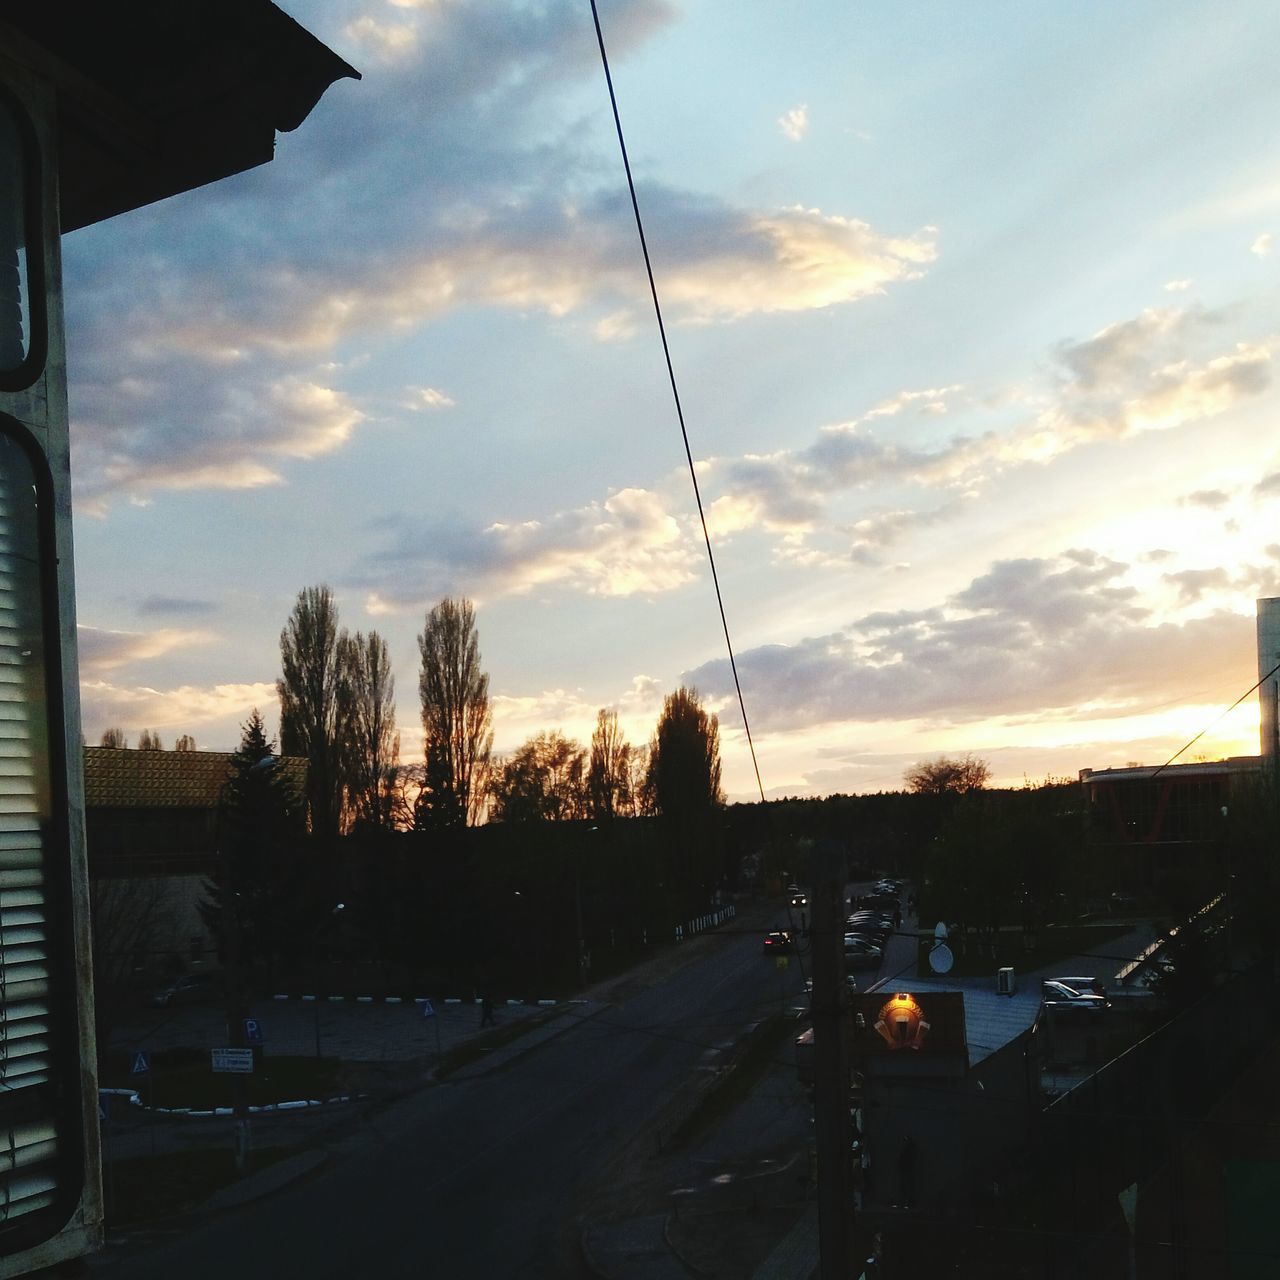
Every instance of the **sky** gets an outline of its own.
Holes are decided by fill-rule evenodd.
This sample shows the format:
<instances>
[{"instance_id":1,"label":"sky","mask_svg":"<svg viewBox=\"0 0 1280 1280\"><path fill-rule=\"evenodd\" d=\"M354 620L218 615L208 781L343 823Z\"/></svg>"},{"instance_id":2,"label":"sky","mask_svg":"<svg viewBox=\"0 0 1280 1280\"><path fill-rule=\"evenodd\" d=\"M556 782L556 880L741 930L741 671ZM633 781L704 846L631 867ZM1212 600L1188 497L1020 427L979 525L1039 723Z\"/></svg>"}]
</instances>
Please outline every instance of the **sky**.
<instances>
[{"instance_id":1,"label":"sky","mask_svg":"<svg viewBox=\"0 0 1280 1280\"><path fill-rule=\"evenodd\" d=\"M1280 435L1276 432L1280 245L1280 9L1269 1L1045 4L601 0L600 15L766 796L895 790L914 761L972 751L1007 785L1168 757L1210 725L1185 759L1257 752L1257 702L1219 718L1255 682L1254 599L1280 593ZM587 1L285 0L284 9L363 73L335 84L268 165L64 238L82 708L87 742L111 725L230 750L255 706L275 728L280 632L301 588L329 584L345 627L385 637L395 665L402 758L421 759L417 641L427 610L446 594L474 601L499 753L551 728L588 742L598 707L615 708L631 741L648 742L667 692L691 683L720 718L725 787L731 801L757 794Z\"/></svg>"}]
</instances>

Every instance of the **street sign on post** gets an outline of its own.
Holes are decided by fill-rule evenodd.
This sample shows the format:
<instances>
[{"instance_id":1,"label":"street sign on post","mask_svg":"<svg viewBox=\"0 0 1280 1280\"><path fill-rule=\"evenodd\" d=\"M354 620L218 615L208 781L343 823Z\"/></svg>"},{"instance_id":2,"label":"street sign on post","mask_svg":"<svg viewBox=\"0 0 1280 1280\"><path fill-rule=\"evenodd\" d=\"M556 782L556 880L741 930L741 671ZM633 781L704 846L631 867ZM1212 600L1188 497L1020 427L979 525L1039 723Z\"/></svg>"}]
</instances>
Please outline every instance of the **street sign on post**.
<instances>
[{"instance_id":1,"label":"street sign on post","mask_svg":"<svg viewBox=\"0 0 1280 1280\"><path fill-rule=\"evenodd\" d=\"M422 1006L423 1017L428 1019L436 1016L434 1006L431 999L424 999Z\"/></svg>"},{"instance_id":2,"label":"street sign on post","mask_svg":"<svg viewBox=\"0 0 1280 1280\"><path fill-rule=\"evenodd\" d=\"M217 1073L251 1074L254 1067L254 1057L252 1048L223 1048L211 1050L212 1070Z\"/></svg>"},{"instance_id":3,"label":"street sign on post","mask_svg":"<svg viewBox=\"0 0 1280 1280\"><path fill-rule=\"evenodd\" d=\"M149 1054L144 1051L137 1051L134 1056L131 1071L131 1075L144 1075L149 1074L150 1070Z\"/></svg>"},{"instance_id":4,"label":"street sign on post","mask_svg":"<svg viewBox=\"0 0 1280 1280\"><path fill-rule=\"evenodd\" d=\"M251 1046L260 1046L264 1044L264 1034L262 1026L258 1020L253 1018L244 1018L244 1034L246 1043Z\"/></svg>"}]
</instances>

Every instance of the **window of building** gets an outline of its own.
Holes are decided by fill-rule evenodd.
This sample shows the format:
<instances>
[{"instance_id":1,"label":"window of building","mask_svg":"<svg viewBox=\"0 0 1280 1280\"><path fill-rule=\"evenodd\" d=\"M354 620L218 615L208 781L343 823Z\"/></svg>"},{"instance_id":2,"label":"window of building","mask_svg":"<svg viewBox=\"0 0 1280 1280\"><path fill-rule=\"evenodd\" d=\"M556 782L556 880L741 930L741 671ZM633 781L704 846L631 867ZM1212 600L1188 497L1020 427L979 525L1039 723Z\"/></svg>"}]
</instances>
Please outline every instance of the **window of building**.
<instances>
[{"instance_id":1,"label":"window of building","mask_svg":"<svg viewBox=\"0 0 1280 1280\"><path fill-rule=\"evenodd\" d=\"M0 415L0 1248L11 1251L10 1236L39 1238L56 1230L80 1194L78 1047L69 893L69 852L54 597L50 580L53 566L51 505L44 459L29 450L21 425Z\"/></svg>"},{"instance_id":2,"label":"window of building","mask_svg":"<svg viewBox=\"0 0 1280 1280\"><path fill-rule=\"evenodd\" d=\"M43 367L44 335L43 291L39 259L39 178L31 129L21 109L0 88L0 389L15 390L33 383Z\"/></svg>"}]
</instances>

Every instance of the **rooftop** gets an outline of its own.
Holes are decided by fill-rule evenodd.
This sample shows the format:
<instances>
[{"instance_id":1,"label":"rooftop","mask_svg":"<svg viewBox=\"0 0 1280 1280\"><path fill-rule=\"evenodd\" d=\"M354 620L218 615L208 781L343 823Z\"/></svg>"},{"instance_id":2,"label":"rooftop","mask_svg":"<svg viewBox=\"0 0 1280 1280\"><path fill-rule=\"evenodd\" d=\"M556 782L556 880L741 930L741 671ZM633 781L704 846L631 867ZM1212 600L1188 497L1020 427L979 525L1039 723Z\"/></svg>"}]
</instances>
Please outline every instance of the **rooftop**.
<instances>
[{"instance_id":1,"label":"rooftop","mask_svg":"<svg viewBox=\"0 0 1280 1280\"><path fill-rule=\"evenodd\" d=\"M0 48L50 81L56 90L59 127L59 178L62 231L67 232L271 161L277 132L297 129L333 81L360 74L275 5L263 0L122 0L97 5L45 0L39 4L0 3Z\"/></svg>"},{"instance_id":2,"label":"rooftop","mask_svg":"<svg viewBox=\"0 0 1280 1280\"><path fill-rule=\"evenodd\" d=\"M908 991L916 995L932 993L958 992L963 996L965 1031L969 1068L974 1067L1036 1024L1041 1008L1040 977L1036 976L1016 986L1012 996L997 993L994 976L989 978L964 978L951 980L941 977L913 978L904 985L903 979L885 980L870 987L871 992Z\"/></svg>"},{"instance_id":3,"label":"rooftop","mask_svg":"<svg viewBox=\"0 0 1280 1280\"><path fill-rule=\"evenodd\" d=\"M232 752L151 750L85 746L84 752L85 802L87 808L192 808L215 809L233 757ZM282 757L281 765L299 788L305 782L306 760L294 757Z\"/></svg>"}]
</instances>

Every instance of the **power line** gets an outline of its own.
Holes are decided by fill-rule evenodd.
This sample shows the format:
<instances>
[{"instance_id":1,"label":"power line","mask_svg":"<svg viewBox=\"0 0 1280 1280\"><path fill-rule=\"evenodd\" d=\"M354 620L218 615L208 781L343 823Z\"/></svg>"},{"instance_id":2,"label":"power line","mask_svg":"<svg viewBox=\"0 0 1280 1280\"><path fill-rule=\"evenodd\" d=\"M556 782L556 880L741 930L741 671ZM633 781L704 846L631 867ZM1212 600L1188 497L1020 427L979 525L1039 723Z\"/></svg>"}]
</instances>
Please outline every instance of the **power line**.
<instances>
[{"instance_id":1,"label":"power line","mask_svg":"<svg viewBox=\"0 0 1280 1280\"><path fill-rule=\"evenodd\" d=\"M1207 725L1163 764L1151 774L1151 780L1157 776L1211 729L1219 723L1268 679L1280 671L1280 663L1278 663L1230 706Z\"/></svg>"},{"instance_id":2,"label":"power line","mask_svg":"<svg viewBox=\"0 0 1280 1280\"><path fill-rule=\"evenodd\" d=\"M599 17L596 0L591 0L591 8L615 125L662 346L705 544L734 682L760 798L764 802L765 796L739 678L722 595L673 365L626 145Z\"/></svg>"}]
</instances>

